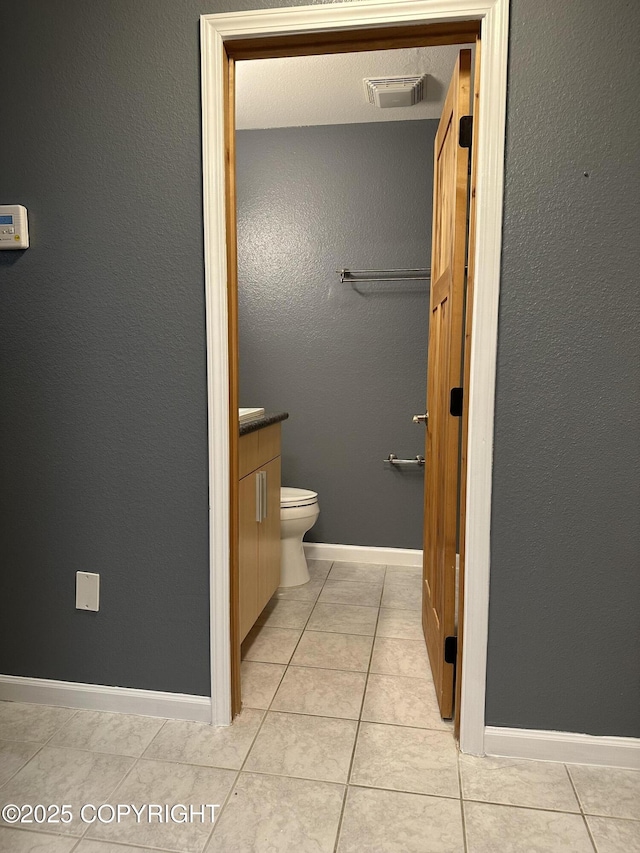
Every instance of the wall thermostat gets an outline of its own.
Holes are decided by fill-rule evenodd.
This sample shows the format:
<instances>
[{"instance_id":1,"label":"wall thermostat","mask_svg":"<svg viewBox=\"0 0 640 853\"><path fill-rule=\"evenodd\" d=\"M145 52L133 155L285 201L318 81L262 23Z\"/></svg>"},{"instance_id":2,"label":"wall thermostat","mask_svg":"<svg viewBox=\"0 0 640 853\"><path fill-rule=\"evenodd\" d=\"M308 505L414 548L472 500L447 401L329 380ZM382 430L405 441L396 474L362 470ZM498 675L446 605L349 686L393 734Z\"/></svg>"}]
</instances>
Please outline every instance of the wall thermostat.
<instances>
[{"instance_id":1,"label":"wall thermostat","mask_svg":"<svg viewBox=\"0 0 640 853\"><path fill-rule=\"evenodd\" d=\"M25 249L29 247L28 223L27 211L25 207L21 205L0 205L0 250L11 249Z\"/></svg>"}]
</instances>

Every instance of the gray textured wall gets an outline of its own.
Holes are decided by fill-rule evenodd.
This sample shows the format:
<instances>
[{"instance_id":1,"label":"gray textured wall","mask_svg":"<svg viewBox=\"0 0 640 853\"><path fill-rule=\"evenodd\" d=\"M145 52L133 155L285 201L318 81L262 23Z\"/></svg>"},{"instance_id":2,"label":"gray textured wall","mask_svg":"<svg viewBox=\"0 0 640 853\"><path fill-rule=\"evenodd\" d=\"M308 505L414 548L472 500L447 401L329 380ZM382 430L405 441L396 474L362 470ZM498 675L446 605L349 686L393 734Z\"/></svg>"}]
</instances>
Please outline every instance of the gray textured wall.
<instances>
[{"instance_id":1,"label":"gray textured wall","mask_svg":"<svg viewBox=\"0 0 640 853\"><path fill-rule=\"evenodd\" d=\"M29 209L31 246L26 252L0 252L0 563L0 671L12 674L201 694L209 692L206 396L202 241L198 15L208 9L204 3L30 1L14 6L3 2L0 20L0 79L10 81L3 99L0 156L2 201L24 204ZM75 573L78 569L101 573L100 613L75 611Z\"/></svg>"},{"instance_id":2,"label":"gray textured wall","mask_svg":"<svg viewBox=\"0 0 640 853\"><path fill-rule=\"evenodd\" d=\"M391 451L406 457L424 453L424 428L411 423L413 413L424 411L429 293L427 282L341 284L335 269L428 267L431 247L432 155L437 121L424 121L240 131L237 135L240 361L240 403L290 412L290 418L283 426L283 484L318 490L322 514L307 537L310 541L415 548L422 548L423 473L419 468L400 472L381 462Z\"/></svg>"},{"instance_id":3,"label":"gray textured wall","mask_svg":"<svg viewBox=\"0 0 640 853\"><path fill-rule=\"evenodd\" d=\"M634 736L640 736L640 470L639 281L640 119L627 105L636 101L640 80L636 41L640 33L640 5L634 2L553 3L513 0L510 50L505 210L496 407L487 722L491 724Z\"/></svg>"},{"instance_id":4,"label":"gray textured wall","mask_svg":"<svg viewBox=\"0 0 640 853\"><path fill-rule=\"evenodd\" d=\"M1 516L0 669L8 673L201 693L208 690L206 429L201 191L198 14L278 3L200 0L26 0L0 6L0 74L16 84L3 88L0 178L2 201L26 203L31 213L32 248L19 256L0 255L0 510ZM549 0L512 0L503 278L500 313L487 715L490 724L640 736L639 706L637 425L640 421L637 366L639 254L637 227L639 117L633 108L640 82L634 54L640 23L640 4L626 0L558 4ZM74 612L73 575L79 567L103 572L103 607L98 615ZM58 240L60 216L70 229Z\"/></svg>"}]
</instances>

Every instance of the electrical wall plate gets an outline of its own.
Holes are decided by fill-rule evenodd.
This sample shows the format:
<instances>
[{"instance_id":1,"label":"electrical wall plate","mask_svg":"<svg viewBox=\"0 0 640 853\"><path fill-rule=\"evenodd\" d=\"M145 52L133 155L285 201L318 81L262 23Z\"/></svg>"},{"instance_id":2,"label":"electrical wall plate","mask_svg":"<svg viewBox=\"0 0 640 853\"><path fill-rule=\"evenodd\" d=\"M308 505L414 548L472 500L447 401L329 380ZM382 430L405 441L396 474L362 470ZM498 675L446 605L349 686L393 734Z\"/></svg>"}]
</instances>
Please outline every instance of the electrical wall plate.
<instances>
[{"instance_id":1,"label":"electrical wall plate","mask_svg":"<svg viewBox=\"0 0 640 853\"><path fill-rule=\"evenodd\" d=\"M0 250L6 250L25 249L29 247L28 219L27 210L23 205L0 205Z\"/></svg>"},{"instance_id":2,"label":"electrical wall plate","mask_svg":"<svg viewBox=\"0 0 640 853\"><path fill-rule=\"evenodd\" d=\"M83 572L76 572L76 609L95 611L99 611L99 597L100 575L95 573Z\"/></svg>"}]
</instances>

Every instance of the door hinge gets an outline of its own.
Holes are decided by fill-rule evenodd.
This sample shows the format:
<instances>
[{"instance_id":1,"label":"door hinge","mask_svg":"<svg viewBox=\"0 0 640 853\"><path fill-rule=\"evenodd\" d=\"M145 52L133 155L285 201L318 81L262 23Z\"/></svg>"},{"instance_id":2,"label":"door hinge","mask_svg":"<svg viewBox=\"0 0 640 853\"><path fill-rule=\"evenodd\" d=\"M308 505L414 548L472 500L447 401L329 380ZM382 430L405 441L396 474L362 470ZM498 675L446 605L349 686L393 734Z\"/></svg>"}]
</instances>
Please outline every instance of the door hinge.
<instances>
[{"instance_id":1,"label":"door hinge","mask_svg":"<svg viewBox=\"0 0 640 853\"><path fill-rule=\"evenodd\" d=\"M450 396L450 414L455 417L462 417L463 397L463 387L455 387L451 389Z\"/></svg>"},{"instance_id":2,"label":"door hinge","mask_svg":"<svg viewBox=\"0 0 640 853\"><path fill-rule=\"evenodd\" d=\"M473 127L473 115L465 115L460 118L459 129L459 147L470 149L472 145Z\"/></svg>"},{"instance_id":3,"label":"door hinge","mask_svg":"<svg viewBox=\"0 0 640 853\"><path fill-rule=\"evenodd\" d=\"M455 664L457 656L457 636L449 636L445 638L444 649L444 659L447 664Z\"/></svg>"}]
</instances>

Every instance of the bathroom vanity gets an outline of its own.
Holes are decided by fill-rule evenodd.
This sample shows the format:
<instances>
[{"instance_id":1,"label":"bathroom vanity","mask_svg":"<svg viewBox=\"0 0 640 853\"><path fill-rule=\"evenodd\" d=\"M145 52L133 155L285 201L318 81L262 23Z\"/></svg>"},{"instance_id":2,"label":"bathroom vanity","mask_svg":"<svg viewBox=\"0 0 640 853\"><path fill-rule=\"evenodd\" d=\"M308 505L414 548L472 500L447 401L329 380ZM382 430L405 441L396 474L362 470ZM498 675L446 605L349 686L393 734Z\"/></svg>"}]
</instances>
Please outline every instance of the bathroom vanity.
<instances>
[{"instance_id":1,"label":"bathroom vanity","mask_svg":"<svg viewBox=\"0 0 640 853\"><path fill-rule=\"evenodd\" d=\"M287 413L265 415L240 424L239 459L239 613L240 641L244 639L265 606L279 585L280 577L280 499L281 477L281 422L289 417Z\"/></svg>"}]
</instances>

